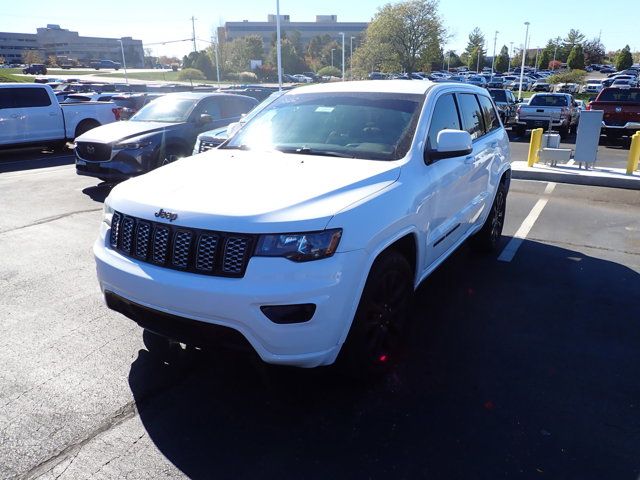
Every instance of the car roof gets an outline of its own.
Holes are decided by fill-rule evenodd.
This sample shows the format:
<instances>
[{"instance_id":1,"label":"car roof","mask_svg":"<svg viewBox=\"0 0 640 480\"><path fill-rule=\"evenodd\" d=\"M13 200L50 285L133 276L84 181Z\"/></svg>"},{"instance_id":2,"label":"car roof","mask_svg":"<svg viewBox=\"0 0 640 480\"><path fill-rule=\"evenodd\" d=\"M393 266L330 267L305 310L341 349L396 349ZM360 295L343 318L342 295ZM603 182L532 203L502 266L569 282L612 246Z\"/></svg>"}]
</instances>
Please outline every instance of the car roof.
<instances>
[{"instance_id":1,"label":"car roof","mask_svg":"<svg viewBox=\"0 0 640 480\"><path fill-rule=\"evenodd\" d=\"M197 100L210 97L231 97L235 98L240 97L255 99L244 95L231 94L227 93L215 92L177 92L164 95L165 97L174 98L192 99Z\"/></svg>"}]
</instances>

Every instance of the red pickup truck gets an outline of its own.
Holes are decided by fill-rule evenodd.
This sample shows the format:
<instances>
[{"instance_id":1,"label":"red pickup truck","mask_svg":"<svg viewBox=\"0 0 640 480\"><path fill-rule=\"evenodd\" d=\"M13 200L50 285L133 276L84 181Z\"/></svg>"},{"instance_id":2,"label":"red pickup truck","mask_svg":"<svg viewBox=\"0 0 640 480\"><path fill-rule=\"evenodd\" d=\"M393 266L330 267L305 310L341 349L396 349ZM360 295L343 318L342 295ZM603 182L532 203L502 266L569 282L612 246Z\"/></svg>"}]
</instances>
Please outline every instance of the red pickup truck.
<instances>
[{"instance_id":1,"label":"red pickup truck","mask_svg":"<svg viewBox=\"0 0 640 480\"><path fill-rule=\"evenodd\" d=\"M624 136L630 136L640 130L640 88L605 88L599 94L596 99L587 106L587 110L600 110L604 111L602 131L608 138L615 139Z\"/></svg>"}]
</instances>

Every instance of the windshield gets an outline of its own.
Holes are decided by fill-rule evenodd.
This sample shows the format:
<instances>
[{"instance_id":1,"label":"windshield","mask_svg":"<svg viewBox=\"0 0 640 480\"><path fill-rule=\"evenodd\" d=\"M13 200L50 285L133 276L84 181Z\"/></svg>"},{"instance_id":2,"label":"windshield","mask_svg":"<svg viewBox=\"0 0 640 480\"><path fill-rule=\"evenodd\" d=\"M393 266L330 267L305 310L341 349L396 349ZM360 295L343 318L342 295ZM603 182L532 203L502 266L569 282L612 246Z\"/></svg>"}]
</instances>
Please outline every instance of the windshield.
<instances>
[{"instance_id":1,"label":"windshield","mask_svg":"<svg viewBox=\"0 0 640 480\"><path fill-rule=\"evenodd\" d=\"M158 99L148 104L144 107L135 115L129 121L151 121L172 123L183 122L187 121L188 117L198 100L195 99L166 96Z\"/></svg>"},{"instance_id":2,"label":"windshield","mask_svg":"<svg viewBox=\"0 0 640 480\"><path fill-rule=\"evenodd\" d=\"M631 88L633 89L607 89L603 90L597 100L598 101L625 102L634 103L640 103L640 89Z\"/></svg>"},{"instance_id":3,"label":"windshield","mask_svg":"<svg viewBox=\"0 0 640 480\"><path fill-rule=\"evenodd\" d=\"M530 100L529 105L534 106L562 107L568 105L566 96L537 95Z\"/></svg>"},{"instance_id":4,"label":"windshield","mask_svg":"<svg viewBox=\"0 0 640 480\"><path fill-rule=\"evenodd\" d=\"M258 114L223 147L264 150L279 150L284 152L382 160L395 160L403 157L410 147L423 99L423 95L411 94L366 92L333 93L290 94L282 96Z\"/></svg>"},{"instance_id":5,"label":"windshield","mask_svg":"<svg viewBox=\"0 0 640 480\"><path fill-rule=\"evenodd\" d=\"M504 90L490 90L489 92L494 101L499 102L507 102L506 93Z\"/></svg>"}]
</instances>

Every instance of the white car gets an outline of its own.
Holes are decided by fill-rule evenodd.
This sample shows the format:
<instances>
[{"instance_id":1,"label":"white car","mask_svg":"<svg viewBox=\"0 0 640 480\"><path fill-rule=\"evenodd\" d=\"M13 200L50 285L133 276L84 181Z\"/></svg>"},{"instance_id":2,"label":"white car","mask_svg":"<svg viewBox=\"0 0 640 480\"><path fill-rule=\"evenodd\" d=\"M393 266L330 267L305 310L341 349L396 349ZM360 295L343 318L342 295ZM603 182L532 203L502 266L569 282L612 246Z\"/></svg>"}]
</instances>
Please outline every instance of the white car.
<instances>
[{"instance_id":1,"label":"white car","mask_svg":"<svg viewBox=\"0 0 640 480\"><path fill-rule=\"evenodd\" d=\"M588 79L585 85L582 86L580 90L581 93L586 93L597 94L603 89L602 80L594 79Z\"/></svg>"},{"instance_id":2,"label":"white car","mask_svg":"<svg viewBox=\"0 0 640 480\"><path fill-rule=\"evenodd\" d=\"M360 372L377 371L394 361L414 289L469 237L478 250L495 251L500 240L510 179L509 139L487 90L466 84L394 81L343 82L302 87L289 91L265 108L221 147L176 162L115 186L105 202L103 219L94 249L98 278L108 306L144 326L150 351L171 344L165 337L192 345L242 343L250 346L267 363L307 367L343 363Z\"/></svg>"}]
</instances>

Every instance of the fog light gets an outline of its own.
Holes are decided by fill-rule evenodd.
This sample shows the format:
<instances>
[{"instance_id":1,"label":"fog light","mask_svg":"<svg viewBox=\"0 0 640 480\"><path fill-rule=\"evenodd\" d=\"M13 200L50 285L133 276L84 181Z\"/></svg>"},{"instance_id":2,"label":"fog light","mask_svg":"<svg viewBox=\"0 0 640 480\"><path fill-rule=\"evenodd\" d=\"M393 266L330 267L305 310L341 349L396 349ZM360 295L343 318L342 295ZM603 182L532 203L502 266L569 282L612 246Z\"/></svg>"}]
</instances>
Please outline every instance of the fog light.
<instances>
[{"instance_id":1,"label":"fog light","mask_svg":"<svg viewBox=\"0 0 640 480\"><path fill-rule=\"evenodd\" d=\"M316 309L316 304L297 304L295 305L284 305L262 306L260 308L263 314L273 322L279 324L290 324L307 322L312 318Z\"/></svg>"}]
</instances>

